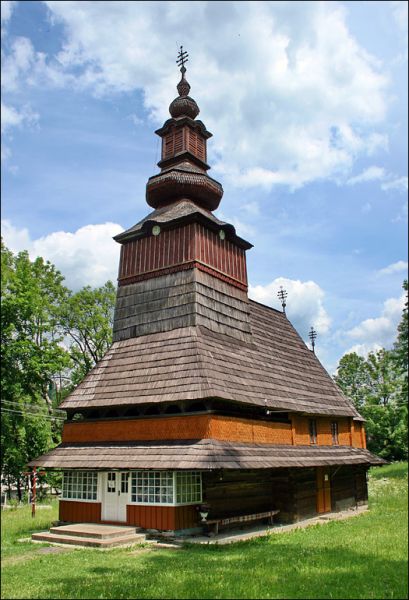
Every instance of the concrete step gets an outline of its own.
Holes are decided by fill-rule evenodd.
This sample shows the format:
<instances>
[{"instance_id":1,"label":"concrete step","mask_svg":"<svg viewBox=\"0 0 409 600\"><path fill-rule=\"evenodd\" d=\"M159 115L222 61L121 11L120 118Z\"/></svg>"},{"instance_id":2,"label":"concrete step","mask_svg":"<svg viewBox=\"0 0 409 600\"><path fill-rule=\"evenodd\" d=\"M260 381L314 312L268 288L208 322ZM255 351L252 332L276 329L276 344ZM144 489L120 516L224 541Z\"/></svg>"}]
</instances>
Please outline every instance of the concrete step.
<instances>
[{"instance_id":1,"label":"concrete step","mask_svg":"<svg viewBox=\"0 0 409 600\"><path fill-rule=\"evenodd\" d=\"M139 532L141 529L137 527L92 524L86 523L74 524L59 526L50 527L50 532L60 535L65 535L83 537L98 539L108 539L120 536L129 536Z\"/></svg>"},{"instance_id":2,"label":"concrete step","mask_svg":"<svg viewBox=\"0 0 409 600\"><path fill-rule=\"evenodd\" d=\"M59 534L48 532L32 533L32 540L50 543L74 545L87 547L108 548L139 543L143 543L147 538L144 534L125 535L107 538L106 539L75 536L64 534Z\"/></svg>"}]
</instances>

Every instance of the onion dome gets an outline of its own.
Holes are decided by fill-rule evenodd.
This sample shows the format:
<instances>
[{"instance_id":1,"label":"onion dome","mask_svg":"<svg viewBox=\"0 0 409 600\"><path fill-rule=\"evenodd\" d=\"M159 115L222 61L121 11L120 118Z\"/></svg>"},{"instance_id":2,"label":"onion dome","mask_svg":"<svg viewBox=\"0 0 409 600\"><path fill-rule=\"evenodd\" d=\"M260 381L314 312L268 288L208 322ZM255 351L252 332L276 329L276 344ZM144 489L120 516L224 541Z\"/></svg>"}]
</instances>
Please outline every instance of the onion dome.
<instances>
[{"instance_id":1,"label":"onion dome","mask_svg":"<svg viewBox=\"0 0 409 600\"><path fill-rule=\"evenodd\" d=\"M195 100L189 96L190 86L185 77L186 68L182 67L181 71L182 75L181 79L177 86L179 96L173 100L169 107L169 111L172 117L175 118L186 116L194 119L199 115L200 110Z\"/></svg>"},{"instance_id":2,"label":"onion dome","mask_svg":"<svg viewBox=\"0 0 409 600\"><path fill-rule=\"evenodd\" d=\"M188 59L188 55L181 46L177 62L180 67L181 78L177 86L179 96L171 103L169 108L171 116L155 133L162 138L162 148L161 159L158 165L161 169L160 173L149 178L146 187L146 200L149 205L157 210L183 199L191 201L201 208L207 211L212 211L217 209L223 194L223 189L220 183L207 175L207 171L210 167L207 163L207 141L212 135L201 121L195 119L199 113L199 108L194 100L189 96L190 86L185 76L186 71L185 64Z\"/></svg>"}]
</instances>

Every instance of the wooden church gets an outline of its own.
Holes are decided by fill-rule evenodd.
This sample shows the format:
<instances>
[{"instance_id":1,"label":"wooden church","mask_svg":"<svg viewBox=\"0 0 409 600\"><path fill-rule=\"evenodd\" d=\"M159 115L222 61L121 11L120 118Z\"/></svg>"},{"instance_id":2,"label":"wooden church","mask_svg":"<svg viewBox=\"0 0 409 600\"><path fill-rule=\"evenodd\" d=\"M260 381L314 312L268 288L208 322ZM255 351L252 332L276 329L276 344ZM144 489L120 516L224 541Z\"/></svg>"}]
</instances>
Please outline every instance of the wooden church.
<instances>
[{"instance_id":1,"label":"wooden church","mask_svg":"<svg viewBox=\"0 0 409 600\"><path fill-rule=\"evenodd\" d=\"M366 450L364 421L349 400L343 396L311 350L304 343L284 313L248 299L246 253L253 245L237 235L234 227L213 215L224 193L221 184L208 175L207 142L212 135L198 118L199 111L185 76L186 53L181 53L181 79L177 87L179 96L169 105L170 117L156 133L163 140L159 174L148 178L145 201L155 210L138 223L114 238L121 246L112 347L61 406L68 413L60 446L31 462L30 466L64 471L59 513L60 522L115 523L162 531L199 532L206 526L257 520L274 516L278 522L291 522L320 513L356 507L367 503L367 474L368 466L385 462Z\"/></svg>"}]
</instances>

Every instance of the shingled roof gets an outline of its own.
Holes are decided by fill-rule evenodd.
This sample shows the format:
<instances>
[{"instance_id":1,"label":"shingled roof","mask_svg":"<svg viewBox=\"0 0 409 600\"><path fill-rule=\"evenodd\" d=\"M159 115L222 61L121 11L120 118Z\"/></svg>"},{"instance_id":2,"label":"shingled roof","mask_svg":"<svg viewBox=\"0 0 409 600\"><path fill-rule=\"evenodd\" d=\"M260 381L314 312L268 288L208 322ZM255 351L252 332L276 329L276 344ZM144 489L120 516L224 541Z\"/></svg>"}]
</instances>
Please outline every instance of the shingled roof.
<instances>
[{"instance_id":1,"label":"shingled roof","mask_svg":"<svg viewBox=\"0 0 409 600\"><path fill-rule=\"evenodd\" d=\"M155 224L168 227L172 227L185 221L190 220L194 217L200 221L204 221L208 227L212 226L217 230L224 229L228 236L236 241L239 245L249 249L253 245L238 236L233 225L220 220L212 213L191 200L187 199L183 199L157 209L150 213L140 221L130 228L114 236L114 240L121 243L147 234L147 230Z\"/></svg>"},{"instance_id":2,"label":"shingled roof","mask_svg":"<svg viewBox=\"0 0 409 600\"><path fill-rule=\"evenodd\" d=\"M217 398L289 411L313 414L349 416L362 419L349 400L342 394L316 357L307 347L287 318L282 312L249 300L252 343L247 343L226 335L213 332L203 326L185 327L114 342L102 360L91 370L83 381L60 405L65 409L77 409Z\"/></svg>"},{"instance_id":3,"label":"shingled roof","mask_svg":"<svg viewBox=\"0 0 409 600\"><path fill-rule=\"evenodd\" d=\"M386 464L384 460L372 454L368 450L346 446L303 446L250 444L203 439L203 440L139 442L116 444L112 443L96 444L63 444L53 450L29 463L29 466L40 466L44 468L115 469L248 469L294 467L311 467L335 465L355 465L359 464L374 465Z\"/></svg>"}]
</instances>

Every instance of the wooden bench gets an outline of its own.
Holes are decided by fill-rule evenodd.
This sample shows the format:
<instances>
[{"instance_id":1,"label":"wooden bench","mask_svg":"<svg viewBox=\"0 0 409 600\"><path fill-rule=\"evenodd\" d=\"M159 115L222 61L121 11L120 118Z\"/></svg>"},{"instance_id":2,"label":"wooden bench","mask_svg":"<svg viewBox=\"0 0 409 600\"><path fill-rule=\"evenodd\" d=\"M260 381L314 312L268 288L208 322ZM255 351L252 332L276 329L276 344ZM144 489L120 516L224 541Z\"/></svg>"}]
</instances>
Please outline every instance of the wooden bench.
<instances>
[{"instance_id":1,"label":"wooden bench","mask_svg":"<svg viewBox=\"0 0 409 600\"><path fill-rule=\"evenodd\" d=\"M219 526L234 523L241 523L267 518L269 519L269 523L272 524L274 515L278 514L281 511L277 510L264 511L264 512L244 515L239 515L225 518L215 519L210 519L205 521L205 525L215 525L214 534L217 535L219 531Z\"/></svg>"}]
</instances>

